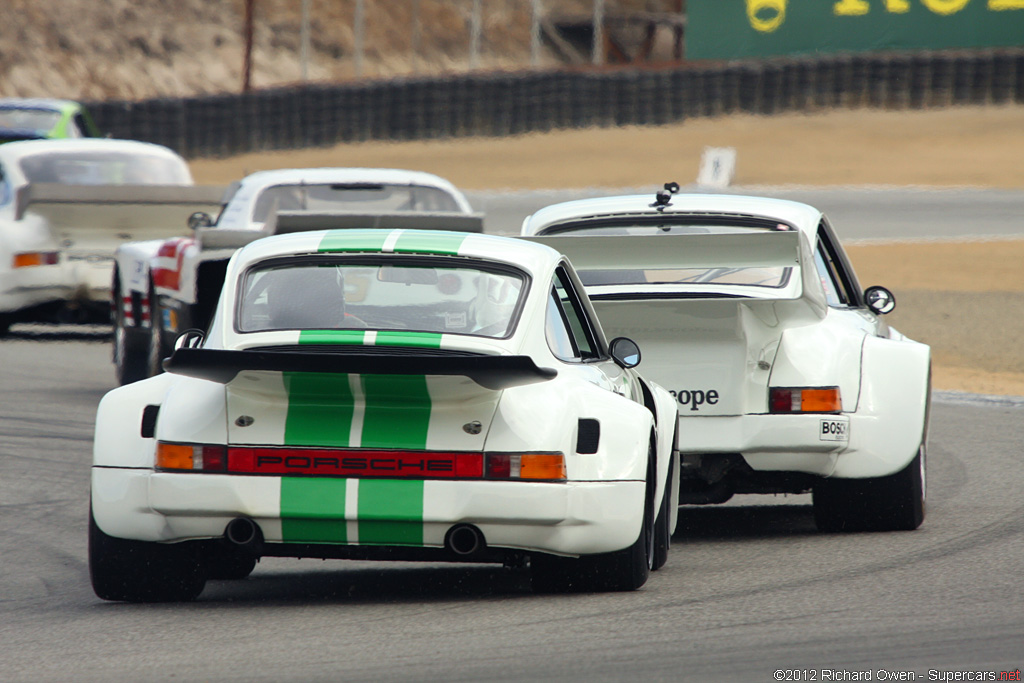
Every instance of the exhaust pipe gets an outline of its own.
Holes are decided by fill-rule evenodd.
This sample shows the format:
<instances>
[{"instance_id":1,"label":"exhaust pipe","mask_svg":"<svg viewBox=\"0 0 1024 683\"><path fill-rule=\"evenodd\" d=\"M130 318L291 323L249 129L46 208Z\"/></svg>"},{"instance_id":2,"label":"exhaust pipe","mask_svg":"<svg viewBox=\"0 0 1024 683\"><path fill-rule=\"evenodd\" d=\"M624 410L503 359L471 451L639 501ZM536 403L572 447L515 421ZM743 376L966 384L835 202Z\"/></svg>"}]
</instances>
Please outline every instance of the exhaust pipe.
<instances>
[{"instance_id":1,"label":"exhaust pipe","mask_svg":"<svg viewBox=\"0 0 1024 683\"><path fill-rule=\"evenodd\" d=\"M446 534L445 545L447 549L459 556L469 556L483 551L487 546L482 532L476 526L465 524L461 524L452 527Z\"/></svg>"},{"instance_id":2,"label":"exhaust pipe","mask_svg":"<svg viewBox=\"0 0 1024 683\"><path fill-rule=\"evenodd\" d=\"M225 532L225 538L229 543L255 551L257 551L262 544L262 533L258 525L251 519L244 517L239 517L230 521L226 527Z\"/></svg>"}]
</instances>

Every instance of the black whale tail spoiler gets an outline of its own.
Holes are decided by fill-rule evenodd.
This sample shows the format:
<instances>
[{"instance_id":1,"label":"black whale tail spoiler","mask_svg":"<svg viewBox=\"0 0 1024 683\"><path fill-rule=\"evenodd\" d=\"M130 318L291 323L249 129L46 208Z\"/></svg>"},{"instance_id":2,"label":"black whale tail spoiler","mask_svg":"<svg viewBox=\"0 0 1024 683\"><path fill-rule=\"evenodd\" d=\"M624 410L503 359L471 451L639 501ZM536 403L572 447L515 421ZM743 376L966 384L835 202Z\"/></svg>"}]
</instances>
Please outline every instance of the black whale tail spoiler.
<instances>
[{"instance_id":1,"label":"black whale tail spoiler","mask_svg":"<svg viewBox=\"0 0 1024 683\"><path fill-rule=\"evenodd\" d=\"M227 350L182 347L174 351L173 355L164 360L163 367L167 372L226 384L231 383L242 371L268 371L314 373L392 375L465 376L483 388L497 390L550 380L557 376L557 369L538 367L530 356L477 356L413 354L391 355L351 353L312 353L299 351Z\"/></svg>"}]
</instances>

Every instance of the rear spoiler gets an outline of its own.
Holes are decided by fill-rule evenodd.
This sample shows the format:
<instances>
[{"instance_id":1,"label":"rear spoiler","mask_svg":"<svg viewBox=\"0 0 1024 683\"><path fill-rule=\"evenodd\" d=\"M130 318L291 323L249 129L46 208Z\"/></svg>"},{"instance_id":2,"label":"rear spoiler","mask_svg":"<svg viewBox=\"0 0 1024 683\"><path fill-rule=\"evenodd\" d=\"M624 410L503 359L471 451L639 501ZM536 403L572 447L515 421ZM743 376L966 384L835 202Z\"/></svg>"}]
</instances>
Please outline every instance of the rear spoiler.
<instances>
[{"instance_id":1,"label":"rear spoiler","mask_svg":"<svg viewBox=\"0 0 1024 683\"><path fill-rule=\"evenodd\" d=\"M677 296L656 284L648 285L647 292L639 292L645 285L631 284L624 271L701 268L754 268L789 267L794 269L795 275L784 289L746 288L753 298L767 300L803 300L822 316L827 306L824 290L813 261L814 257L808 240L799 230L738 233L734 234L697 234L679 235L665 234L628 236L614 235L584 235L532 236L520 238L550 246L568 257L577 272L602 271L601 284L586 287L590 296L596 298L645 298L644 293L670 299ZM734 285L732 296L743 296L744 285ZM628 292L609 293L605 286L628 288ZM616 272L623 272L623 279L616 280Z\"/></svg>"},{"instance_id":2,"label":"rear spoiler","mask_svg":"<svg viewBox=\"0 0 1024 683\"><path fill-rule=\"evenodd\" d=\"M283 211L271 215L261 230L227 230L213 227L196 230L200 248L205 250L239 248L255 240L272 235L332 229L397 229L442 230L476 233L483 233L483 214L468 214L457 212L401 212L375 213L332 211L327 212L305 211Z\"/></svg>"},{"instance_id":3,"label":"rear spoiler","mask_svg":"<svg viewBox=\"0 0 1024 683\"><path fill-rule=\"evenodd\" d=\"M219 186L143 185L68 185L57 183L34 183L18 188L15 199L15 219L20 220L31 206L75 205L79 207L87 205L100 206L156 205L193 207L197 210L208 209L219 210L225 189ZM186 227L181 223L180 228Z\"/></svg>"},{"instance_id":4,"label":"rear spoiler","mask_svg":"<svg viewBox=\"0 0 1024 683\"><path fill-rule=\"evenodd\" d=\"M558 375L556 369L538 367L530 356L455 356L433 355L389 355L349 353L312 353L283 351L227 350L181 347L162 363L167 372L226 384L234 380L239 373L247 370L313 373L464 376L486 389L497 390L550 380Z\"/></svg>"}]
</instances>

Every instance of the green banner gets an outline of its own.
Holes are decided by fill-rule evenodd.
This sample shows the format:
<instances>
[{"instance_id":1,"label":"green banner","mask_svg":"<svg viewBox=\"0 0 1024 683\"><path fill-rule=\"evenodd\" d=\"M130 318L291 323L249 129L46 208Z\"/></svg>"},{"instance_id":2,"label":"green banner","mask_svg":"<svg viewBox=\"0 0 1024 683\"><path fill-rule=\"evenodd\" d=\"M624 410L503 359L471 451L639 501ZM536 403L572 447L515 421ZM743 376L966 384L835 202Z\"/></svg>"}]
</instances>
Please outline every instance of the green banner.
<instances>
[{"instance_id":1,"label":"green banner","mask_svg":"<svg viewBox=\"0 0 1024 683\"><path fill-rule=\"evenodd\" d=\"M813 55L833 53L897 50L930 50L1024 46L1024 0L688 0L687 12L686 53L687 59L724 59L789 55Z\"/></svg>"}]
</instances>

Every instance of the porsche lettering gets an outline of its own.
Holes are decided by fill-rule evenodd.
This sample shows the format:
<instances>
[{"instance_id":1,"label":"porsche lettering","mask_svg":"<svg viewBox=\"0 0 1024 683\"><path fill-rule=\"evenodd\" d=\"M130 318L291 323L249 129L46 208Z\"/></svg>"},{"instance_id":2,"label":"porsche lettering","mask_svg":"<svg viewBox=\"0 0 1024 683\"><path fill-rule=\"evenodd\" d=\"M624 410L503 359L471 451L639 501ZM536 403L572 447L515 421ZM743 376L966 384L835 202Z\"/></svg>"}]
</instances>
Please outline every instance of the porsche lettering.
<instances>
[{"instance_id":1,"label":"porsche lettering","mask_svg":"<svg viewBox=\"0 0 1024 683\"><path fill-rule=\"evenodd\" d=\"M320 473L371 474L394 474L453 473L455 469L454 459L450 457L425 457L420 459L351 457L342 456L264 455L256 455L254 472L278 472L295 470Z\"/></svg>"}]
</instances>

